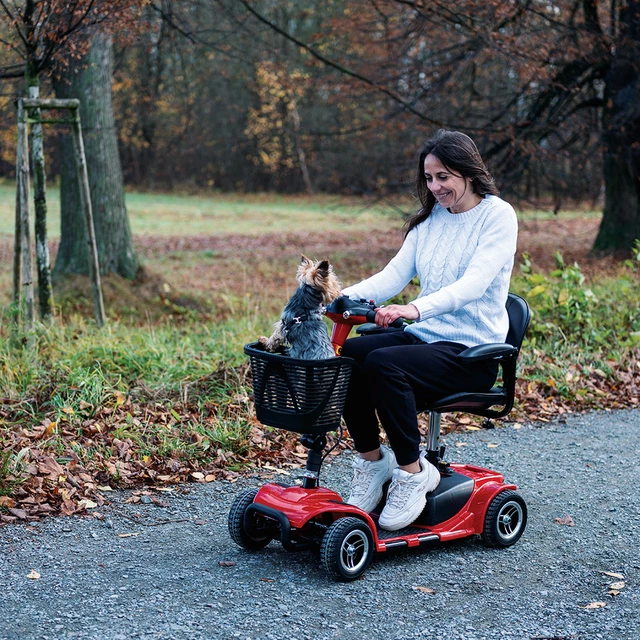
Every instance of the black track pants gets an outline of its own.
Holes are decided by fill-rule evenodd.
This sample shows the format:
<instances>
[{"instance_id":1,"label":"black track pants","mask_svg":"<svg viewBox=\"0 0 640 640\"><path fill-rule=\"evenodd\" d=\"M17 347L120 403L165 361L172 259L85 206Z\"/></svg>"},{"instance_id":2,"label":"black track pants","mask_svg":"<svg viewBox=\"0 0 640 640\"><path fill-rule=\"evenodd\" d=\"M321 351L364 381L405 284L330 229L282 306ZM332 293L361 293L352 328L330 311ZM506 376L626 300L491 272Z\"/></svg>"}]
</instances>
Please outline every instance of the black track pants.
<instances>
[{"instance_id":1,"label":"black track pants","mask_svg":"<svg viewBox=\"0 0 640 640\"><path fill-rule=\"evenodd\" d=\"M379 448L379 431L378 418L400 465L409 465L419 458L420 435L416 412L430 401L459 391L484 391L490 389L496 379L497 363L465 363L457 356L467 346L452 342L424 343L410 333L399 331L356 337L346 341L341 355L355 359L343 415L357 451L363 453Z\"/></svg>"}]
</instances>

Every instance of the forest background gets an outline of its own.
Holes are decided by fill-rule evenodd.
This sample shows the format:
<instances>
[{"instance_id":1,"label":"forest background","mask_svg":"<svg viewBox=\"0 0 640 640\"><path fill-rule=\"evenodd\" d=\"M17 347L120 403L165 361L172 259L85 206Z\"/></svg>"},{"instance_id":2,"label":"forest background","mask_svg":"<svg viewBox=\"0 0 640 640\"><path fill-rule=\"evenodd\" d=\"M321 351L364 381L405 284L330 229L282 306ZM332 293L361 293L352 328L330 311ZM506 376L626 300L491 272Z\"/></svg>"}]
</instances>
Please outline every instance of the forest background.
<instances>
[{"instance_id":1,"label":"forest background","mask_svg":"<svg viewBox=\"0 0 640 640\"><path fill-rule=\"evenodd\" d=\"M503 194L520 212L521 236L512 289L528 298L535 314L524 350L516 419L542 420L572 410L638 405L640 174L640 3L633 1L508 1L352 0L314 4L295 0L116 0L112 1L0 0L0 274L2 319L0 357L0 505L2 521L35 518L52 511L74 513L102 503L110 486L159 485L188 479L203 481L257 467L267 474L275 453L294 468L303 454L293 439L260 426L253 415L242 344L267 331L295 284L293 276L300 251L331 259L345 283L382 267L399 247L402 222L414 209L415 160L423 142L440 127L463 130L475 139ZM11 302L16 126L15 98L26 95L80 99L108 325L100 331L92 323L86 248L68 136L63 126L45 127L43 154L47 177L34 211L47 219L50 238L43 236L53 264L53 307L46 313L47 297L39 299L42 320L32 332L11 329L21 305ZM451 428L479 428L463 418L451 422Z\"/></svg>"}]
</instances>

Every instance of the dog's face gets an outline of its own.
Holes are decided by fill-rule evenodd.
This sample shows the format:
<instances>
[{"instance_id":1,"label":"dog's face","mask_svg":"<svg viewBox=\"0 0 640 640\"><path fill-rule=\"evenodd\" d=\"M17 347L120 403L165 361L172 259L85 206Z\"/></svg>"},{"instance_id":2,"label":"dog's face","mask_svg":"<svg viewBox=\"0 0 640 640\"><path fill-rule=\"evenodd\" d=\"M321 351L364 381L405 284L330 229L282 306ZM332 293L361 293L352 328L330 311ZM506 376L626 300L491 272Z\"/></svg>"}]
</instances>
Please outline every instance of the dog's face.
<instances>
[{"instance_id":1,"label":"dog's face","mask_svg":"<svg viewBox=\"0 0 640 640\"><path fill-rule=\"evenodd\" d=\"M330 263L326 260L315 262L303 255L297 271L297 281L301 284L306 284L322 292L324 305L328 305L336 298L340 296L342 285L336 276Z\"/></svg>"}]
</instances>

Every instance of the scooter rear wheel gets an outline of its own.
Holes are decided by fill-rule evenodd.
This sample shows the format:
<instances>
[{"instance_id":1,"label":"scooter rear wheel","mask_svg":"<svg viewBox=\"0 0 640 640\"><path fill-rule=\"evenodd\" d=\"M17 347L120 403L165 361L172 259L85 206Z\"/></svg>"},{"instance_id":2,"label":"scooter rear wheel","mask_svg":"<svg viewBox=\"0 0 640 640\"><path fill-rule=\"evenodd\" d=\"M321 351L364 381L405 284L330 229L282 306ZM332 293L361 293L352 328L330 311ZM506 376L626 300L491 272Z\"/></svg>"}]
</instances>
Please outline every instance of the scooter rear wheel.
<instances>
[{"instance_id":1,"label":"scooter rear wheel","mask_svg":"<svg viewBox=\"0 0 640 640\"><path fill-rule=\"evenodd\" d=\"M247 508L253 503L258 491L254 489L248 489L236 497L231 506L228 518L228 526L230 535L234 542L245 549L254 551L262 549L267 546L274 537L270 535L258 536L253 533L248 532L245 526L245 513ZM258 516L253 516L257 519L254 523L257 529L259 524L257 520Z\"/></svg>"},{"instance_id":2,"label":"scooter rear wheel","mask_svg":"<svg viewBox=\"0 0 640 640\"><path fill-rule=\"evenodd\" d=\"M527 508L524 500L517 492L510 490L503 490L491 502L486 512L482 537L484 541L488 546L505 548L515 544L520 538L524 532L527 520Z\"/></svg>"},{"instance_id":3,"label":"scooter rear wheel","mask_svg":"<svg viewBox=\"0 0 640 640\"><path fill-rule=\"evenodd\" d=\"M370 527L364 521L354 517L344 517L334 522L326 531L321 544L320 555L321 562L330 577L336 580L344 582L358 579L366 570L372 561L375 549L373 537Z\"/></svg>"}]
</instances>

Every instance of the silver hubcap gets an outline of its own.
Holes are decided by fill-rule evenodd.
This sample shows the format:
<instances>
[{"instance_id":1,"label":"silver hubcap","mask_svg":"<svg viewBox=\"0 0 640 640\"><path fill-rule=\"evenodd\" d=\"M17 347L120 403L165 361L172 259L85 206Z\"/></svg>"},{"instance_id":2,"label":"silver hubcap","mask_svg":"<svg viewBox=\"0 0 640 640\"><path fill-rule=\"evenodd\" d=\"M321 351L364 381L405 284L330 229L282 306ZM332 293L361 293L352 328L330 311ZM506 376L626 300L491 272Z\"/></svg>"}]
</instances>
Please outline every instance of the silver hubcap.
<instances>
[{"instance_id":1,"label":"silver hubcap","mask_svg":"<svg viewBox=\"0 0 640 640\"><path fill-rule=\"evenodd\" d=\"M369 541L365 533L359 530L355 530L348 534L343 541L340 551L340 561L345 571L349 573L355 573L359 571L366 562L369 552Z\"/></svg>"},{"instance_id":2,"label":"silver hubcap","mask_svg":"<svg viewBox=\"0 0 640 640\"><path fill-rule=\"evenodd\" d=\"M517 502L513 501L509 501L502 506L498 515L498 531L503 538L508 541L517 536L522 526L523 520L523 510L521 505Z\"/></svg>"}]
</instances>

